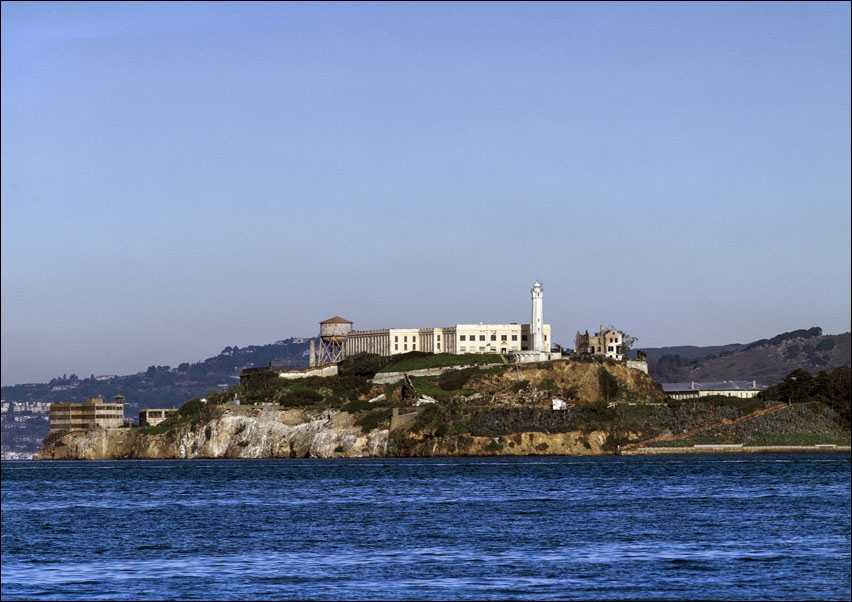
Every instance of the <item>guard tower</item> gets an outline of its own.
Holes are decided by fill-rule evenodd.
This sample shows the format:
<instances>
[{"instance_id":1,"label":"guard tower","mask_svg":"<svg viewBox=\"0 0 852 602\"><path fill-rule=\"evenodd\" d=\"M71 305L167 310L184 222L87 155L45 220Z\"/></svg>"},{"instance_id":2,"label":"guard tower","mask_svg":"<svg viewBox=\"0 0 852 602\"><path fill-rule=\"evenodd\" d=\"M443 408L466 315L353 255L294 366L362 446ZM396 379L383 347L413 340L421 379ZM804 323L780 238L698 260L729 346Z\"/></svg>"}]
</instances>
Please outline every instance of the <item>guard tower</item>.
<instances>
[{"instance_id":1,"label":"guard tower","mask_svg":"<svg viewBox=\"0 0 852 602\"><path fill-rule=\"evenodd\" d=\"M338 316L320 322L320 343L318 365L323 365L342 361L344 357L344 342L347 334L352 331L353 322L344 319Z\"/></svg>"}]
</instances>

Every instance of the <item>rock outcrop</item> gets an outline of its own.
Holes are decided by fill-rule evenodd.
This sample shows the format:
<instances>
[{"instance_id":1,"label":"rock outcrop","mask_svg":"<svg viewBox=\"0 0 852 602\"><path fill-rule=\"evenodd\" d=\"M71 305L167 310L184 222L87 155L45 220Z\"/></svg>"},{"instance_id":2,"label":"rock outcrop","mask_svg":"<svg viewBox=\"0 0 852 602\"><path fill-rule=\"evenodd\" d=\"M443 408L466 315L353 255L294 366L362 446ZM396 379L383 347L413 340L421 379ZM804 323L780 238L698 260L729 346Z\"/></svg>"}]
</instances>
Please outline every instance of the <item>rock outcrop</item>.
<instances>
[{"instance_id":1,"label":"rock outcrop","mask_svg":"<svg viewBox=\"0 0 852 602\"><path fill-rule=\"evenodd\" d=\"M43 447L36 459L48 460L79 459L94 460L204 458L282 458L470 456L503 455L595 455L603 453L607 435L604 431L522 432L494 436L475 434L437 436L419 431L412 437L405 427L396 432L407 435L390 441L387 423L364 433L352 414L337 410L318 412L268 407L258 408L231 406L212 409L216 416L208 420L192 422L158 434L150 434L145 428L117 428L70 432Z\"/></svg>"},{"instance_id":2,"label":"rock outcrop","mask_svg":"<svg viewBox=\"0 0 852 602\"><path fill-rule=\"evenodd\" d=\"M364 434L351 414L334 410L314 413L300 410L286 410L273 407L226 406L212 409L215 416L208 420L195 421L158 434L149 434L145 428L96 429L69 433L43 448L37 459L158 459L187 458L280 458L303 457L367 457L383 455L388 431L379 429Z\"/></svg>"}]
</instances>

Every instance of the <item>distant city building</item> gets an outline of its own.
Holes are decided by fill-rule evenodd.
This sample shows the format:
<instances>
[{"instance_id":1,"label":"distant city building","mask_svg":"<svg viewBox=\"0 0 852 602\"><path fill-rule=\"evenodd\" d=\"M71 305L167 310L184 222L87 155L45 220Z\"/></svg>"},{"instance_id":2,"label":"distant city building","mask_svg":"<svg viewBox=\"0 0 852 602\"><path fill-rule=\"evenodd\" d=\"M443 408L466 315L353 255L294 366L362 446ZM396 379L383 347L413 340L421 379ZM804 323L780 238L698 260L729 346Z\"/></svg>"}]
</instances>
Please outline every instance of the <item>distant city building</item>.
<instances>
[{"instance_id":1,"label":"distant city building","mask_svg":"<svg viewBox=\"0 0 852 602\"><path fill-rule=\"evenodd\" d=\"M588 330L582 335L578 330L575 340L575 352L578 354L588 353L594 355L600 355L620 361L623 359L623 344L624 334L618 330L612 329L605 329L602 325L598 334L594 335L590 335Z\"/></svg>"},{"instance_id":2,"label":"distant city building","mask_svg":"<svg viewBox=\"0 0 852 602\"><path fill-rule=\"evenodd\" d=\"M174 407L170 408L157 408L147 409L139 411L139 426L155 426L166 420L168 418L178 412L177 408Z\"/></svg>"},{"instance_id":3,"label":"distant city building","mask_svg":"<svg viewBox=\"0 0 852 602\"><path fill-rule=\"evenodd\" d=\"M89 398L83 403L53 403L50 407L50 431L56 431L88 430L94 428L112 428L124 426L124 396L116 395L113 403L105 403L102 398Z\"/></svg>"},{"instance_id":4,"label":"distant city building","mask_svg":"<svg viewBox=\"0 0 852 602\"><path fill-rule=\"evenodd\" d=\"M530 324L509 323L491 324L458 324L454 326L426 328L392 328L358 331L352 329L353 322L336 316L320 323L320 336L319 365L335 361L360 353L370 353L387 356L417 351L432 353L465 354L474 353L491 353L507 355L529 355L531 362L560 356L551 352L551 326L543 323L543 290L540 282L536 282L532 290L532 319Z\"/></svg>"},{"instance_id":5,"label":"distant city building","mask_svg":"<svg viewBox=\"0 0 852 602\"><path fill-rule=\"evenodd\" d=\"M764 385L759 385L754 381L724 381L720 382L697 382L675 383L662 383L663 392L669 397L676 400L693 399L710 396L723 396L743 398L752 398L768 387Z\"/></svg>"}]
</instances>

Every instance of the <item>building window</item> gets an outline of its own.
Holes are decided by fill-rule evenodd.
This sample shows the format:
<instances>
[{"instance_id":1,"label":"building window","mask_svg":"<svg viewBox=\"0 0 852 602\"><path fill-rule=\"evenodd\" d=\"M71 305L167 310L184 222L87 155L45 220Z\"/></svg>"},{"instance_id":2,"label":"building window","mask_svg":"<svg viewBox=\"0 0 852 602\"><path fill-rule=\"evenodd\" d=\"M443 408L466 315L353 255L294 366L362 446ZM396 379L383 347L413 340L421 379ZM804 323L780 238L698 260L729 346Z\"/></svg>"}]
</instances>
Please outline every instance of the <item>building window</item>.
<instances>
[{"instance_id":1,"label":"building window","mask_svg":"<svg viewBox=\"0 0 852 602\"><path fill-rule=\"evenodd\" d=\"M441 335L437 335L437 341L440 341L441 339Z\"/></svg>"},{"instance_id":2,"label":"building window","mask_svg":"<svg viewBox=\"0 0 852 602\"><path fill-rule=\"evenodd\" d=\"M496 338L496 334L492 334L490 338L492 340L490 341L494 341L498 340Z\"/></svg>"},{"instance_id":3,"label":"building window","mask_svg":"<svg viewBox=\"0 0 852 602\"><path fill-rule=\"evenodd\" d=\"M394 344L394 350L397 351L398 351L398 344Z\"/></svg>"},{"instance_id":4,"label":"building window","mask_svg":"<svg viewBox=\"0 0 852 602\"><path fill-rule=\"evenodd\" d=\"M408 338L407 336L404 336L404 342L407 342Z\"/></svg>"},{"instance_id":5,"label":"building window","mask_svg":"<svg viewBox=\"0 0 852 602\"><path fill-rule=\"evenodd\" d=\"M518 335L514 334L510 336L512 341L517 341L517 336Z\"/></svg>"},{"instance_id":6,"label":"building window","mask_svg":"<svg viewBox=\"0 0 852 602\"><path fill-rule=\"evenodd\" d=\"M485 341L485 335L479 335L479 340L481 341ZM484 349L483 347L482 349Z\"/></svg>"},{"instance_id":7,"label":"building window","mask_svg":"<svg viewBox=\"0 0 852 602\"><path fill-rule=\"evenodd\" d=\"M507 341L507 335L501 335L501 341Z\"/></svg>"},{"instance_id":8,"label":"building window","mask_svg":"<svg viewBox=\"0 0 852 602\"><path fill-rule=\"evenodd\" d=\"M407 351L408 349L408 345L406 344L404 344L404 350Z\"/></svg>"},{"instance_id":9,"label":"building window","mask_svg":"<svg viewBox=\"0 0 852 602\"><path fill-rule=\"evenodd\" d=\"M460 346L460 351L464 353L465 351L466 353L466 346Z\"/></svg>"},{"instance_id":10,"label":"building window","mask_svg":"<svg viewBox=\"0 0 852 602\"><path fill-rule=\"evenodd\" d=\"M466 335L460 335L460 341L466 341Z\"/></svg>"},{"instance_id":11,"label":"building window","mask_svg":"<svg viewBox=\"0 0 852 602\"><path fill-rule=\"evenodd\" d=\"M395 342L398 342L398 336L395 336L394 339Z\"/></svg>"}]
</instances>

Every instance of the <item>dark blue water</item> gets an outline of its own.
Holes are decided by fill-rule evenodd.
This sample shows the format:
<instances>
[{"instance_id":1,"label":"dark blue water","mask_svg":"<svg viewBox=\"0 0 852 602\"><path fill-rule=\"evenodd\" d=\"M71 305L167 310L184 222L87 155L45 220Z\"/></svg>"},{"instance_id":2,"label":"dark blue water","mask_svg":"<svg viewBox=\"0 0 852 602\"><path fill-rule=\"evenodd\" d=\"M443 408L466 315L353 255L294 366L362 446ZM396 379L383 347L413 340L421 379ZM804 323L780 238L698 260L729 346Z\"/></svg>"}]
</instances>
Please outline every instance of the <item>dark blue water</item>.
<instances>
[{"instance_id":1,"label":"dark blue water","mask_svg":"<svg viewBox=\"0 0 852 602\"><path fill-rule=\"evenodd\" d=\"M812 455L450 459L131 461L105 462L2 462L2 600L158 600L553 599L850 600L850 457L839 454Z\"/></svg>"}]
</instances>

